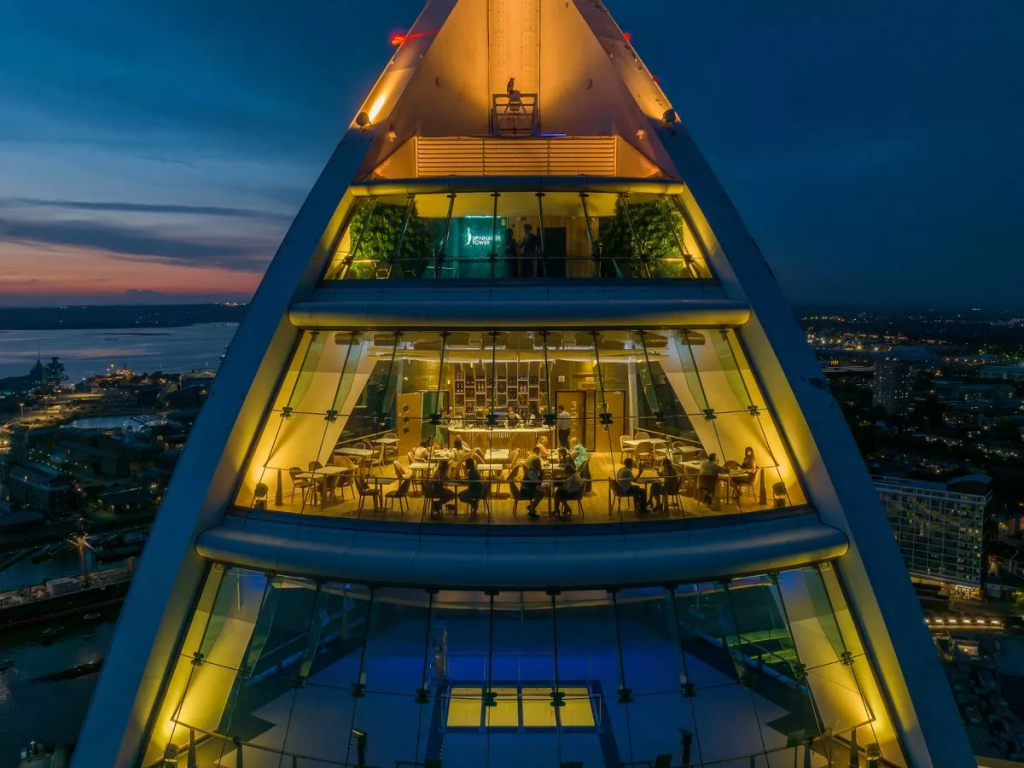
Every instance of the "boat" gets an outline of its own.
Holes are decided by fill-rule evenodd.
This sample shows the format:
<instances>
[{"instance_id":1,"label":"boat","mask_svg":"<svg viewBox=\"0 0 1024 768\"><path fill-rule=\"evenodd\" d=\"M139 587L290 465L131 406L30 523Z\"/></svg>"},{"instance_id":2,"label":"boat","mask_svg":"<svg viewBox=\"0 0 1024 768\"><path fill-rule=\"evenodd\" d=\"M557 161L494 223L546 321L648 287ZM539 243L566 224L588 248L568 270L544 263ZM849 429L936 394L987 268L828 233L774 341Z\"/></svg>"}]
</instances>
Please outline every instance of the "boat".
<instances>
[{"instance_id":1,"label":"boat","mask_svg":"<svg viewBox=\"0 0 1024 768\"><path fill-rule=\"evenodd\" d=\"M15 661L8 659L0 660L0 672L7 671L15 665Z\"/></svg>"},{"instance_id":2,"label":"boat","mask_svg":"<svg viewBox=\"0 0 1024 768\"><path fill-rule=\"evenodd\" d=\"M86 613L82 618L87 621L93 621L99 619L101 615L98 613Z\"/></svg>"},{"instance_id":3,"label":"boat","mask_svg":"<svg viewBox=\"0 0 1024 768\"><path fill-rule=\"evenodd\" d=\"M83 639L90 639L98 636L99 634L98 630L93 630L83 635Z\"/></svg>"},{"instance_id":4,"label":"boat","mask_svg":"<svg viewBox=\"0 0 1024 768\"><path fill-rule=\"evenodd\" d=\"M46 641L55 639L64 633L64 626L58 627L47 627L42 633L41 637Z\"/></svg>"},{"instance_id":5,"label":"boat","mask_svg":"<svg viewBox=\"0 0 1024 768\"><path fill-rule=\"evenodd\" d=\"M0 633L32 624L80 614L99 617L94 611L101 608L120 604L127 594L134 571L134 560L130 559L125 567L98 570L87 575L78 575L48 580L35 586L0 593Z\"/></svg>"}]
</instances>

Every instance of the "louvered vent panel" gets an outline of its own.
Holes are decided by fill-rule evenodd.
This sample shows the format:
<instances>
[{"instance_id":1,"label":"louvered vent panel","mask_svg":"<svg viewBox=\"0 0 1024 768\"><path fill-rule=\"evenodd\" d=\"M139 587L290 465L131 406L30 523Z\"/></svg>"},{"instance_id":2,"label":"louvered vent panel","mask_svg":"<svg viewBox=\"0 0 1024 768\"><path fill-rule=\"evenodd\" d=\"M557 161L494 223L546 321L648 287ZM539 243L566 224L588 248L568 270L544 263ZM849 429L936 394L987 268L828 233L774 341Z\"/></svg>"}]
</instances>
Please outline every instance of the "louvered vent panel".
<instances>
[{"instance_id":1,"label":"louvered vent panel","mask_svg":"<svg viewBox=\"0 0 1024 768\"><path fill-rule=\"evenodd\" d=\"M417 138L417 172L419 177L462 176L574 176L578 175L599 176L616 176L616 137L567 137L550 139L448 138Z\"/></svg>"}]
</instances>

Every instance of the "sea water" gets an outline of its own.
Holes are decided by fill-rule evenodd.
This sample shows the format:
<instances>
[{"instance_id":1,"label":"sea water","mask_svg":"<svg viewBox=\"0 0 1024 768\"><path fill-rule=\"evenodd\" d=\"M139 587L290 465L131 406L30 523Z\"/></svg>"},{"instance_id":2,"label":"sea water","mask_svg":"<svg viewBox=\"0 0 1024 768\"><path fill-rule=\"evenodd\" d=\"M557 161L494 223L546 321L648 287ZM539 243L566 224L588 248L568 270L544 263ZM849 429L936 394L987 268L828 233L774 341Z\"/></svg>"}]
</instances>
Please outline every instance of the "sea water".
<instances>
[{"instance_id":1,"label":"sea water","mask_svg":"<svg viewBox=\"0 0 1024 768\"><path fill-rule=\"evenodd\" d=\"M45 330L0 330L0 378L27 375L38 358L45 363L53 356L61 357L71 384L114 369L127 368L139 373L152 373L157 371L183 373L195 370L216 369L237 328L235 323L215 323L166 328Z\"/></svg>"}]
</instances>

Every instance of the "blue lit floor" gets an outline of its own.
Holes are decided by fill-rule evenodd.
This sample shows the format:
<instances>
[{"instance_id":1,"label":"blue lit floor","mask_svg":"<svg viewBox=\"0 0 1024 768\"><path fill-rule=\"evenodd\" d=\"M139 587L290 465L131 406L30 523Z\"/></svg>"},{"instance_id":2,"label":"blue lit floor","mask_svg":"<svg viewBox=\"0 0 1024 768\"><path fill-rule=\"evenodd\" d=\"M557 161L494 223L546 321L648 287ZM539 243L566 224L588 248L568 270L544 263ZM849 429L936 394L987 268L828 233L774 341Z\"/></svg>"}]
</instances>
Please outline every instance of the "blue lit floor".
<instances>
[{"instance_id":1,"label":"blue lit floor","mask_svg":"<svg viewBox=\"0 0 1024 768\"><path fill-rule=\"evenodd\" d=\"M428 704L418 704L412 694L420 685L424 660L424 633L422 625L402 621L377 634L363 656L358 649L313 673L303 688L286 690L250 712L235 711L235 723L247 719L263 726L245 741L273 752L245 747L244 768L291 768L293 754L302 768L318 768L356 762L356 751L348 747L352 727L367 734L365 765L391 768L397 760L421 762L426 758L441 758L444 768L537 768L575 761L587 766L617 766L620 761L653 760L660 754L672 755L672 766L681 765L681 728L695 734L691 764L741 768L793 768L795 751L786 748L788 735L798 731L799 718L782 704L791 693L775 682L767 686L770 699L740 684L728 656L714 643L700 641L694 653L685 653L686 674L697 690L693 699L680 695L680 655L668 638L649 628L642 618L619 622L621 637L616 636L613 622L585 618L559 622L557 629L558 680L584 682L605 695L594 699L596 729L455 730L444 732L445 686L431 680L433 694ZM504 682L554 680L556 658L551 623L510 612L494 621L490 679ZM487 683L489 623L452 613L443 623L448 633L448 680ZM236 767L234 750L207 745L199 764ZM366 693L356 700L350 692L361 665L365 673ZM629 704L618 702L622 672L633 697ZM828 761L815 753L811 766L825 766Z\"/></svg>"}]
</instances>

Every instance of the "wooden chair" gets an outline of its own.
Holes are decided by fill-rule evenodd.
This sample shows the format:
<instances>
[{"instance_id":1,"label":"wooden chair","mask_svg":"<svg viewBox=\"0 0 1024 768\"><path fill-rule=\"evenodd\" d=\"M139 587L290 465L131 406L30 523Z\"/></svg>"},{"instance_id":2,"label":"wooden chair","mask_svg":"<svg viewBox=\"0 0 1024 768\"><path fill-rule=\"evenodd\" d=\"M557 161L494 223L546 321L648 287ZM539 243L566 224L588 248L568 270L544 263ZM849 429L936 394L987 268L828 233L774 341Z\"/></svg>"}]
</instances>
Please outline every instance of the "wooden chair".
<instances>
[{"instance_id":1,"label":"wooden chair","mask_svg":"<svg viewBox=\"0 0 1024 768\"><path fill-rule=\"evenodd\" d=\"M323 493L322 502L325 506L328 500L337 503L337 490L342 479L343 475L336 474L324 475L323 482Z\"/></svg>"},{"instance_id":2,"label":"wooden chair","mask_svg":"<svg viewBox=\"0 0 1024 768\"><path fill-rule=\"evenodd\" d=\"M316 460L308 462L308 471L313 472L323 468L323 464Z\"/></svg>"},{"instance_id":3,"label":"wooden chair","mask_svg":"<svg viewBox=\"0 0 1024 768\"><path fill-rule=\"evenodd\" d=\"M633 439L638 440L650 440L650 435L646 431L640 430L636 430L633 435Z\"/></svg>"},{"instance_id":4,"label":"wooden chair","mask_svg":"<svg viewBox=\"0 0 1024 768\"><path fill-rule=\"evenodd\" d=\"M288 471L292 481L292 488L290 501L293 502L296 489L302 489L301 500L305 503L306 492L312 488L312 482L309 478L299 477L303 470L299 467L291 467Z\"/></svg>"},{"instance_id":5,"label":"wooden chair","mask_svg":"<svg viewBox=\"0 0 1024 768\"><path fill-rule=\"evenodd\" d=\"M628 508L635 512L634 496L623 492L615 480L609 480L609 518L612 518L612 500L614 499L616 503L616 512L621 515L621 505L623 500L627 500Z\"/></svg>"},{"instance_id":6,"label":"wooden chair","mask_svg":"<svg viewBox=\"0 0 1024 768\"><path fill-rule=\"evenodd\" d=\"M584 495L593 495L593 480L590 468L590 459L588 458L580 468L579 473L581 478L584 482Z\"/></svg>"},{"instance_id":7,"label":"wooden chair","mask_svg":"<svg viewBox=\"0 0 1024 768\"><path fill-rule=\"evenodd\" d=\"M789 506L791 503L785 483L782 481L777 481L772 487L773 502L775 507Z\"/></svg>"},{"instance_id":8,"label":"wooden chair","mask_svg":"<svg viewBox=\"0 0 1024 768\"><path fill-rule=\"evenodd\" d=\"M642 467L653 466L655 458L653 443L649 440L642 440L636 446L634 453L634 460L638 467Z\"/></svg>"},{"instance_id":9,"label":"wooden chair","mask_svg":"<svg viewBox=\"0 0 1024 768\"><path fill-rule=\"evenodd\" d=\"M532 501L532 495L524 494L520 486L517 482L525 472L525 464L519 463L512 467L507 478L511 495L513 500L513 505L512 510L513 518L517 517L517 509L519 501Z\"/></svg>"},{"instance_id":10,"label":"wooden chair","mask_svg":"<svg viewBox=\"0 0 1024 768\"><path fill-rule=\"evenodd\" d=\"M410 494L412 481L407 476L399 479L398 489L386 492L385 497L389 505L389 510L394 512L394 506L396 499L399 504L399 510L404 514L409 508L408 498Z\"/></svg>"},{"instance_id":11,"label":"wooden chair","mask_svg":"<svg viewBox=\"0 0 1024 768\"><path fill-rule=\"evenodd\" d=\"M634 448L630 446L625 446L625 441L632 439L625 435L620 435L619 439L620 441L620 463L623 463L627 456L632 456L634 452Z\"/></svg>"},{"instance_id":12,"label":"wooden chair","mask_svg":"<svg viewBox=\"0 0 1024 768\"><path fill-rule=\"evenodd\" d=\"M373 498L374 512L381 511L384 507L383 494L381 489L376 486L369 486L362 477L358 476L354 478L355 487L359 497L359 503L357 509L357 515L362 511L367 497Z\"/></svg>"},{"instance_id":13,"label":"wooden chair","mask_svg":"<svg viewBox=\"0 0 1024 768\"><path fill-rule=\"evenodd\" d=\"M697 503L698 509L702 503L709 508L713 507L715 498L716 488L719 478L717 475L709 474L702 474L698 476L697 487Z\"/></svg>"}]
</instances>

